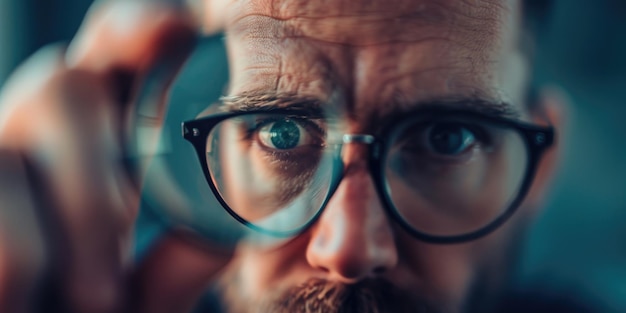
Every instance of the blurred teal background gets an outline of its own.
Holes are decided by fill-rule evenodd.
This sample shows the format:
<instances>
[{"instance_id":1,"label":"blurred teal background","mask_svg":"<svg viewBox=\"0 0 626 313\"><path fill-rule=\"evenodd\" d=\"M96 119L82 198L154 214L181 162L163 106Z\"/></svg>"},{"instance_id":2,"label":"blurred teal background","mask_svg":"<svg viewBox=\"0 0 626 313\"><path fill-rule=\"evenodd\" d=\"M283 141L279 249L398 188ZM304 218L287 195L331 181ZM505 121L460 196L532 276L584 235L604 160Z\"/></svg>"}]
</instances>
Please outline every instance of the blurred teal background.
<instances>
[{"instance_id":1,"label":"blurred teal background","mask_svg":"<svg viewBox=\"0 0 626 313\"><path fill-rule=\"evenodd\" d=\"M626 0L559 0L548 29L541 40L537 66L538 81L559 86L565 89L571 100L564 145L563 161L546 209L531 231L522 265L522 276L524 280L551 279L579 286L603 302L619 311L626 311L626 215ZM75 32L91 0L0 0L0 85L21 61L41 46L51 42L68 41ZM226 71L224 56L220 54L203 65L213 69L203 71L201 66L187 71L186 75L209 86L216 73ZM199 101L203 97L214 98L221 92L222 82L216 82L214 88L198 90L180 87L174 92ZM147 227L141 240L147 240L159 229ZM189 118L199 111L187 109L183 116ZM203 58L211 54L204 51Z\"/></svg>"},{"instance_id":2,"label":"blurred teal background","mask_svg":"<svg viewBox=\"0 0 626 313\"><path fill-rule=\"evenodd\" d=\"M563 162L547 207L539 222L532 229L523 268L527 279L554 279L580 286L597 298L612 306L618 313L626 310L626 1L620 0L611 1L561 0L557 4L550 29L541 43L537 69L538 81L557 84L566 90L570 98L569 116L565 136Z\"/></svg>"}]
</instances>

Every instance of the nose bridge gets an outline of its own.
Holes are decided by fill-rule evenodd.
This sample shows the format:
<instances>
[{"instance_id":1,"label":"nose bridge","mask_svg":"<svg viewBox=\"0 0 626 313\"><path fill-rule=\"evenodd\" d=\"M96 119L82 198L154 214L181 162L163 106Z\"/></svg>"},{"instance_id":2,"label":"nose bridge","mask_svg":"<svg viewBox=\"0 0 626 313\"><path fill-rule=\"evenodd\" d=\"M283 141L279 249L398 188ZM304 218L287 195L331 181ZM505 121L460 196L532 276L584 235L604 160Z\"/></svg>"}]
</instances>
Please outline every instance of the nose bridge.
<instances>
[{"instance_id":1,"label":"nose bridge","mask_svg":"<svg viewBox=\"0 0 626 313\"><path fill-rule=\"evenodd\" d=\"M367 145L374 143L374 137L370 135L351 134L343 136L342 159L345 167L344 176L337 189L328 203L316 226L312 231L312 237L307 250L307 259L312 266L326 271L335 279L347 282L357 281L368 276L377 275L395 266L398 257L391 226L383 208L368 167Z\"/></svg>"},{"instance_id":2,"label":"nose bridge","mask_svg":"<svg viewBox=\"0 0 626 313\"><path fill-rule=\"evenodd\" d=\"M344 144L355 143L360 143L370 145L374 143L375 141L375 137L371 135L367 134L344 134L342 138L342 140Z\"/></svg>"},{"instance_id":3,"label":"nose bridge","mask_svg":"<svg viewBox=\"0 0 626 313\"><path fill-rule=\"evenodd\" d=\"M345 133L341 138L340 143L341 149L340 154L343 167L344 177L357 168L366 172L368 171L368 165L371 160L369 159L370 154L368 149L376 148L375 146L376 138L372 135L368 134L350 133Z\"/></svg>"}]
</instances>

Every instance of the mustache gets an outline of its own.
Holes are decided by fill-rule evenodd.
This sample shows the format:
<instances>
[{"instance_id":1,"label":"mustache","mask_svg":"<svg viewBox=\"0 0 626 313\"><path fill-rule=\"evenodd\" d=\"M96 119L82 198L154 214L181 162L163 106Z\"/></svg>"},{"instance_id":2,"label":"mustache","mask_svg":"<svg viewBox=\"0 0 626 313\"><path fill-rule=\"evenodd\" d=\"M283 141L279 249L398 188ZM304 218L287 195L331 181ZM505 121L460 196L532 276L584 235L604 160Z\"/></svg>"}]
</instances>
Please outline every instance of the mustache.
<instances>
[{"instance_id":1,"label":"mustache","mask_svg":"<svg viewBox=\"0 0 626 313\"><path fill-rule=\"evenodd\" d=\"M436 306L417 296L401 290L387 281L378 279L365 280L355 284L350 285L318 279L311 279L303 284L289 288L278 297L265 306L260 312L289 313L388 313L402 313L406 312L417 313L442 313L443 311L435 309Z\"/></svg>"}]
</instances>

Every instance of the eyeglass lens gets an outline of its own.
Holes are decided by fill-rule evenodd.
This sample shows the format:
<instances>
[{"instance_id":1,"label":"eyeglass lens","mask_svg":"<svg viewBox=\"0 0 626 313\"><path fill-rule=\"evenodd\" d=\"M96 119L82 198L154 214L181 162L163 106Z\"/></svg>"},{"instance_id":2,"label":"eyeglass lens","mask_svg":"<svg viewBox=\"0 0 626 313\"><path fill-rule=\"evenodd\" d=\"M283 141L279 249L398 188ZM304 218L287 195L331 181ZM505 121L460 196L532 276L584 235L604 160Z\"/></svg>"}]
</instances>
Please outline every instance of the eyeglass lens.
<instances>
[{"instance_id":1,"label":"eyeglass lens","mask_svg":"<svg viewBox=\"0 0 626 313\"><path fill-rule=\"evenodd\" d=\"M521 188L528 164L528 155L523 137L516 130L487 123L481 120L466 118L446 118L434 121L409 120L398 126L391 139L387 155L384 161L385 186L390 199L399 215L416 230L434 236L457 236L475 231L489 224L507 210Z\"/></svg>"},{"instance_id":2,"label":"eyeglass lens","mask_svg":"<svg viewBox=\"0 0 626 313\"><path fill-rule=\"evenodd\" d=\"M417 117L400 122L386 139L382 166L383 188L392 207L404 221L416 230L434 236L456 236L477 230L485 226L502 214L517 195L524 178L528 161L527 148L522 136L516 130L477 119L462 117L423 118ZM340 173L335 172L338 153L330 138L337 138L341 130L330 126L323 120L268 114L250 114L227 119L214 127L207 138L206 148L208 165L212 180L222 198L234 213L258 229L279 233L297 231L312 220L322 207Z\"/></svg>"}]
</instances>

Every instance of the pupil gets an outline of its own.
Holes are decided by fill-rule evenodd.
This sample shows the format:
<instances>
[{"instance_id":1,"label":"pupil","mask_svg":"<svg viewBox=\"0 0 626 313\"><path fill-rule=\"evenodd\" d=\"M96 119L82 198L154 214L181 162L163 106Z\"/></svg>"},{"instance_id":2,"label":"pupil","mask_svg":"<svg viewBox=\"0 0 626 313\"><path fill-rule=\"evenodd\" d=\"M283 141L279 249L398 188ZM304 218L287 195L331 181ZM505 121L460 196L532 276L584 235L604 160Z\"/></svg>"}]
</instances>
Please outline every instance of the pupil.
<instances>
[{"instance_id":1,"label":"pupil","mask_svg":"<svg viewBox=\"0 0 626 313\"><path fill-rule=\"evenodd\" d=\"M278 121L273 124L270 130L270 136L272 144L278 149L291 149L297 146L300 140L300 132L298 126L294 122L287 120L281 120L283 121Z\"/></svg>"},{"instance_id":2,"label":"pupil","mask_svg":"<svg viewBox=\"0 0 626 313\"><path fill-rule=\"evenodd\" d=\"M456 154L462 151L464 142L464 132L462 127L454 125L440 125L433 128L430 138L431 144L434 149L437 153L451 155Z\"/></svg>"}]
</instances>

